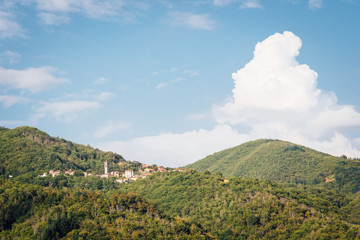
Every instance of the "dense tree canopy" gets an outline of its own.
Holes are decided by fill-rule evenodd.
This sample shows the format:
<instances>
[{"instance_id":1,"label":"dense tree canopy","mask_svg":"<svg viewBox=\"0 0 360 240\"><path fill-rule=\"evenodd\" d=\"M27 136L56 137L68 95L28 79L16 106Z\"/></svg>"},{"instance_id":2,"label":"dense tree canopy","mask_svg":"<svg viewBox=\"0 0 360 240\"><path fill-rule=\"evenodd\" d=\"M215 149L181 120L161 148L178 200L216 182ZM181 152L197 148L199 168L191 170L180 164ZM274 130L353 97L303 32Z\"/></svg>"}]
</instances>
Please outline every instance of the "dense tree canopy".
<instances>
[{"instance_id":1,"label":"dense tree canopy","mask_svg":"<svg viewBox=\"0 0 360 240\"><path fill-rule=\"evenodd\" d=\"M276 140L268 140L263 139L245 143L236 147L224 150L214 154L187 166L189 168L201 171L207 170L211 172L220 172L226 177L234 176L239 177L246 177L264 179L279 182L295 184L315 185L338 191L345 193L355 193L360 190L360 161L340 157L336 157L326 154L298 145L287 142Z\"/></svg>"}]
</instances>

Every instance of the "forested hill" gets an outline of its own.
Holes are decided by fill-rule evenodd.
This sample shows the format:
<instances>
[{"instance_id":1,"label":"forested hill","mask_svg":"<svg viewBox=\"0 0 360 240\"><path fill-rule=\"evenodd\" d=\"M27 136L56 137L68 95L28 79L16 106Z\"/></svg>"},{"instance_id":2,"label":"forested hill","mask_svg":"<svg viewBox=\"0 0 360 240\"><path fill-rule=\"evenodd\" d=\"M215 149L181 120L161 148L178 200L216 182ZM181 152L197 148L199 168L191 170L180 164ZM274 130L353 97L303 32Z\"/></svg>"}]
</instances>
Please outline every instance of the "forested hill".
<instances>
[{"instance_id":1,"label":"forested hill","mask_svg":"<svg viewBox=\"0 0 360 240\"><path fill-rule=\"evenodd\" d=\"M157 209L171 216L177 216L194 224L218 239L359 239L360 235L360 205L359 198L349 197L344 194L338 194L333 191L311 186L301 186L291 187L266 180L248 179L232 177L228 179L223 178L220 174L212 174L208 172L201 173L194 170L184 172L176 172L157 174L122 186L119 191L138 193L150 201L155 202Z\"/></svg>"},{"instance_id":2,"label":"forested hill","mask_svg":"<svg viewBox=\"0 0 360 240\"><path fill-rule=\"evenodd\" d=\"M360 191L360 161L356 160L346 159L346 157L336 157L326 154L295 144L278 140L267 140L263 139L245 143L236 147L224 150L216 153L185 167L202 171L220 172L226 177L234 176L239 177L247 177L256 178L288 183L324 186L328 188L348 193L354 193Z\"/></svg>"},{"instance_id":3,"label":"forested hill","mask_svg":"<svg viewBox=\"0 0 360 240\"><path fill-rule=\"evenodd\" d=\"M76 144L66 140L56 137L51 137L46 133L31 127L20 127L13 129L9 129L0 127L0 175L7 177L11 175L15 178L20 177L30 178L48 171L52 169L57 170L69 170L67 169L86 171L94 173L103 173L104 161L108 161L111 169L117 170L119 161L126 162L121 155L110 152L104 152L85 145Z\"/></svg>"}]
</instances>

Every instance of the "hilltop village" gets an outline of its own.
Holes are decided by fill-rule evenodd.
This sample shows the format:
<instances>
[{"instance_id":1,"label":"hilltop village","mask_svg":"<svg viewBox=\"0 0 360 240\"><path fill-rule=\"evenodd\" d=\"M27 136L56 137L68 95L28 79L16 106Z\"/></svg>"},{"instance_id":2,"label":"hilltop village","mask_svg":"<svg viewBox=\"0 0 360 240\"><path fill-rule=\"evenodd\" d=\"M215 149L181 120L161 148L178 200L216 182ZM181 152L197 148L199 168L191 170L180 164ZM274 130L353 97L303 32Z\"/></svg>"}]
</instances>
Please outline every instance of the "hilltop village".
<instances>
[{"instance_id":1,"label":"hilltop village","mask_svg":"<svg viewBox=\"0 0 360 240\"><path fill-rule=\"evenodd\" d=\"M127 169L123 171L110 171L109 162L105 161L104 164L104 174L94 174L86 172L82 172L84 177L93 176L103 178L115 178L115 181L119 183L126 183L131 181L135 181L140 178L145 178L157 172L163 172L182 171L186 170L179 168L171 169L173 168L166 168L162 166L151 165L145 164L141 164L137 162L140 166L134 169ZM45 177L50 176L54 177L60 175L75 175L76 171L71 170L71 169L63 171L59 170L55 170L51 169L53 170L49 170L48 175L46 172L37 177Z\"/></svg>"}]
</instances>

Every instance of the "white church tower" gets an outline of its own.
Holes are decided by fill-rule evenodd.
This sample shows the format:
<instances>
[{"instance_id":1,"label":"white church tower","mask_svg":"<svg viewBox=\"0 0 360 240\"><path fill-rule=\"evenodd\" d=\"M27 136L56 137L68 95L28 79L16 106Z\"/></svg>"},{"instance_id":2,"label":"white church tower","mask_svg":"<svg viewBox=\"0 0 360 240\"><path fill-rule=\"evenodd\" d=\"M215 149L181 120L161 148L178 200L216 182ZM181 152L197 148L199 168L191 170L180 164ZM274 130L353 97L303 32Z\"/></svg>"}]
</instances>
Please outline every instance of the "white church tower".
<instances>
[{"instance_id":1,"label":"white church tower","mask_svg":"<svg viewBox=\"0 0 360 240\"><path fill-rule=\"evenodd\" d=\"M104 164L104 173L105 175L109 174L109 163L106 161Z\"/></svg>"}]
</instances>

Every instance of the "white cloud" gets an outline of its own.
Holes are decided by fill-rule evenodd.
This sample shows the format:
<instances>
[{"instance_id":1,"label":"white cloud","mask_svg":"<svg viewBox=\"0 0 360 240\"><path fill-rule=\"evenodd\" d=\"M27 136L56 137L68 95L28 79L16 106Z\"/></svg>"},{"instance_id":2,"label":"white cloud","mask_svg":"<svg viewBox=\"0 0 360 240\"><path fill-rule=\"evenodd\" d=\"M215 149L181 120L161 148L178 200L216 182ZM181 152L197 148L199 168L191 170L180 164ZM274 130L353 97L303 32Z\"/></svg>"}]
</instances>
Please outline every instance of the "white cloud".
<instances>
[{"instance_id":1,"label":"white cloud","mask_svg":"<svg viewBox=\"0 0 360 240\"><path fill-rule=\"evenodd\" d=\"M334 154L341 154L338 146L326 147L330 144L338 142L330 139L339 139L342 130L351 127L360 127L360 115L352 106L344 105L338 105L335 93L327 93L317 88L317 73L304 64L299 64L296 60L302 44L301 39L289 31L282 34L274 34L256 45L253 59L241 69L233 74L235 85L233 91L233 98L223 106L214 107L214 116L219 123L228 123L234 125L242 124L251 128L250 135L256 138L268 137L300 142L308 146L315 146L319 149ZM347 146L346 151L353 148ZM358 152L353 150L352 155Z\"/></svg>"},{"instance_id":2,"label":"white cloud","mask_svg":"<svg viewBox=\"0 0 360 240\"><path fill-rule=\"evenodd\" d=\"M108 150L120 153L127 159L132 160L136 160L145 163L162 165L171 167L182 166L189 164L215 151L219 151L226 148L234 146L234 143L240 143L249 140L248 136L244 134L240 134L227 125L219 125L210 130L201 129L196 131L191 131L180 134L168 133L162 133L158 136L141 137L128 141L117 141L98 144L96 145L101 149Z\"/></svg>"},{"instance_id":3,"label":"white cloud","mask_svg":"<svg viewBox=\"0 0 360 240\"><path fill-rule=\"evenodd\" d=\"M68 79L56 77L54 74L57 70L52 67L45 66L38 68L28 68L24 70L7 69L0 67L0 84L10 89L15 89L24 91L28 91L32 93L37 93L51 88L58 84L63 83L68 83L69 81Z\"/></svg>"},{"instance_id":4,"label":"white cloud","mask_svg":"<svg viewBox=\"0 0 360 240\"><path fill-rule=\"evenodd\" d=\"M14 22L14 17L12 14L0 10L0 38L4 39L8 38L19 37L25 37L24 31L22 27L15 21Z\"/></svg>"},{"instance_id":5,"label":"white cloud","mask_svg":"<svg viewBox=\"0 0 360 240\"><path fill-rule=\"evenodd\" d=\"M263 8L261 4L260 5L259 0L246 0L242 1L242 2L240 6L240 9L248 9L259 8Z\"/></svg>"},{"instance_id":6,"label":"white cloud","mask_svg":"<svg viewBox=\"0 0 360 240\"><path fill-rule=\"evenodd\" d=\"M313 10L323 7L323 1L321 0L309 0L308 2L309 8Z\"/></svg>"},{"instance_id":7,"label":"white cloud","mask_svg":"<svg viewBox=\"0 0 360 240\"><path fill-rule=\"evenodd\" d=\"M197 14L186 12L181 12L173 11L175 12L170 12L168 15L168 21L170 25L177 26L185 26L189 28L197 29L202 30L213 30L215 26L215 21L211 19L209 15L207 14Z\"/></svg>"},{"instance_id":8,"label":"white cloud","mask_svg":"<svg viewBox=\"0 0 360 240\"><path fill-rule=\"evenodd\" d=\"M100 127L99 129L95 131L94 136L96 138L102 138L112 134L114 134L120 131L128 129L131 125L131 124L123 122L119 122L115 123L111 122L108 122L105 126Z\"/></svg>"},{"instance_id":9,"label":"white cloud","mask_svg":"<svg viewBox=\"0 0 360 240\"><path fill-rule=\"evenodd\" d=\"M127 141L121 141L98 144L101 148L118 152L122 154L127 158L147 163L154 163L167 166L181 166L191 163L217 151L240 144L246 141L262 138L271 138L289 141L303 145L328 153L340 156L344 154L351 157L360 157L360 152L356 147L360 146L359 137L346 135L344 130L360 128L360 114L351 105L338 105L335 93L323 91L317 88L317 73L305 64L299 64L296 60L302 45L301 39L290 32L274 34L256 45L253 59L241 69L233 74L235 85L232 98L222 105L213 107L213 116L218 123L212 130L201 129L178 134L172 133L162 133L157 136L140 137ZM192 115L193 119L202 118L202 115ZM235 130L243 128L242 132Z\"/></svg>"},{"instance_id":10,"label":"white cloud","mask_svg":"<svg viewBox=\"0 0 360 240\"><path fill-rule=\"evenodd\" d=\"M5 95L0 95L0 103L2 103L3 107L8 108L12 106L13 105L26 102L30 100L24 97L19 96Z\"/></svg>"},{"instance_id":11,"label":"white cloud","mask_svg":"<svg viewBox=\"0 0 360 240\"><path fill-rule=\"evenodd\" d=\"M67 101L65 102L45 102L41 103L39 107L35 110L35 114L32 116L32 120L36 122L40 119L48 117L53 118L59 121L64 121L69 122L76 119L81 115L86 114L87 112L95 110L101 107L100 103L96 101Z\"/></svg>"},{"instance_id":12,"label":"white cloud","mask_svg":"<svg viewBox=\"0 0 360 240\"><path fill-rule=\"evenodd\" d=\"M71 20L70 19L68 16L64 15L60 15L52 13L44 12L40 13L39 12L38 16L45 25L60 25L66 23L67 23Z\"/></svg>"}]
</instances>

